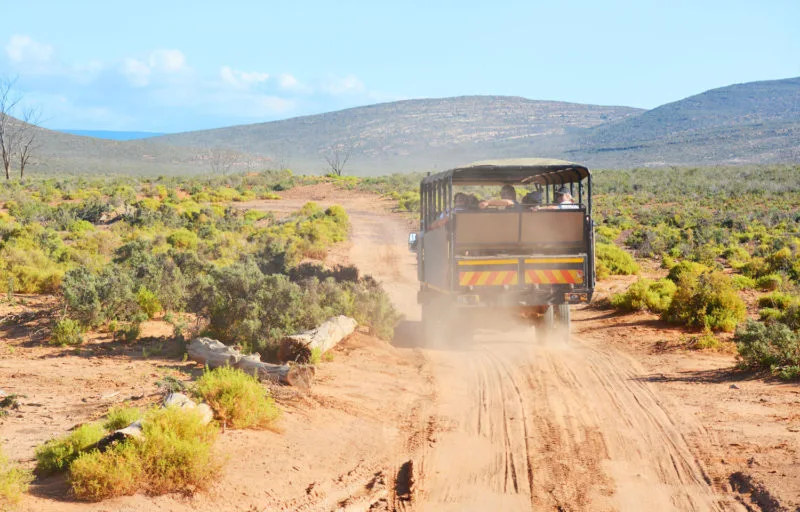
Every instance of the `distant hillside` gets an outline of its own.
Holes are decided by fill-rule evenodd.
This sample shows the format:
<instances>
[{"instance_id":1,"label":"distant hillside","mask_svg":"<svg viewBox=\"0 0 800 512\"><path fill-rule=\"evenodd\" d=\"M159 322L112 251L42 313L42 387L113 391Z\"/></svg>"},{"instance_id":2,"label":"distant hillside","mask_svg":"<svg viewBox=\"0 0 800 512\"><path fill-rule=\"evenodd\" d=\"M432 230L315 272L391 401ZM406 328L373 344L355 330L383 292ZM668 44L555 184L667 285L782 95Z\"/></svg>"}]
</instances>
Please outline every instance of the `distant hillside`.
<instances>
[{"instance_id":1,"label":"distant hillside","mask_svg":"<svg viewBox=\"0 0 800 512\"><path fill-rule=\"evenodd\" d=\"M135 173L150 174L195 173L207 169L202 150L165 145L141 140L117 141L70 134L36 127L38 149L33 155L29 164L29 173L56 173L89 174L130 174Z\"/></svg>"},{"instance_id":2,"label":"distant hillside","mask_svg":"<svg viewBox=\"0 0 800 512\"><path fill-rule=\"evenodd\" d=\"M325 171L325 154L337 147L351 154L346 170L362 173L377 173L425 168L441 168L478 158L502 156L508 148L523 144L536 151L551 152L572 132L627 118L642 113L640 109L530 100L517 97L483 96L467 96L454 98L410 100L359 107L340 111L273 122L167 135L150 139L161 143L190 147L223 147L273 158L295 169Z\"/></svg>"},{"instance_id":3,"label":"distant hillside","mask_svg":"<svg viewBox=\"0 0 800 512\"><path fill-rule=\"evenodd\" d=\"M790 79L747 83L715 89L672 103L661 106L637 116L595 127L578 137L569 153L581 158L606 165L625 166L647 164L689 164L748 163L800 161L800 77Z\"/></svg>"},{"instance_id":4,"label":"distant hillside","mask_svg":"<svg viewBox=\"0 0 800 512\"><path fill-rule=\"evenodd\" d=\"M159 136L142 140L113 141L41 130L42 146L30 171L142 173L155 174L210 172L209 149L240 152L238 170L285 166L299 172L326 172L325 157L337 152L350 154L345 170L347 174L380 174L418 170L437 170L480 159L527 156L551 157L579 161L595 168L671 165L702 165L800 162L800 78L740 84L708 91L649 111L626 107L588 105L497 96L476 96L398 101L279 121Z\"/></svg>"},{"instance_id":5,"label":"distant hillside","mask_svg":"<svg viewBox=\"0 0 800 512\"><path fill-rule=\"evenodd\" d=\"M82 130L62 129L57 131L65 133L110 140L135 140L164 135L164 133L133 131L121 131L99 130Z\"/></svg>"}]
</instances>

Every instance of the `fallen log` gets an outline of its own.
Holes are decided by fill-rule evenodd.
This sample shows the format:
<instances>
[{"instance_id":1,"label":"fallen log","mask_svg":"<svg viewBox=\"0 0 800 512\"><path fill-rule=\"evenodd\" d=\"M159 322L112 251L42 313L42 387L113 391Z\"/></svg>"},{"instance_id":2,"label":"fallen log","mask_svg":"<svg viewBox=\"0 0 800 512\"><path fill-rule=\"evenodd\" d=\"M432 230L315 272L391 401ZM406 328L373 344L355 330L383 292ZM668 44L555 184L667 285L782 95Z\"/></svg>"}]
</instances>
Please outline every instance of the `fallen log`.
<instances>
[{"instance_id":1,"label":"fallen log","mask_svg":"<svg viewBox=\"0 0 800 512\"><path fill-rule=\"evenodd\" d=\"M292 335L284 337L281 341L277 357L282 361L294 361L300 363L308 363L315 352L321 355L331 349L344 339L353 333L358 323L352 318L342 315L328 319L316 328Z\"/></svg>"},{"instance_id":2,"label":"fallen log","mask_svg":"<svg viewBox=\"0 0 800 512\"><path fill-rule=\"evenodd\" d=\"M262 362L258 354L244 355L234 348L227 346L216 340L208 338L196 338L189 345L187 349L189 358L210 368L215 368L226 366L239 369L263 381L271 381L296 386L307 390L312 384L315 372L313 367L302 365L278 365Z\"/></svg>"}]
</instances>

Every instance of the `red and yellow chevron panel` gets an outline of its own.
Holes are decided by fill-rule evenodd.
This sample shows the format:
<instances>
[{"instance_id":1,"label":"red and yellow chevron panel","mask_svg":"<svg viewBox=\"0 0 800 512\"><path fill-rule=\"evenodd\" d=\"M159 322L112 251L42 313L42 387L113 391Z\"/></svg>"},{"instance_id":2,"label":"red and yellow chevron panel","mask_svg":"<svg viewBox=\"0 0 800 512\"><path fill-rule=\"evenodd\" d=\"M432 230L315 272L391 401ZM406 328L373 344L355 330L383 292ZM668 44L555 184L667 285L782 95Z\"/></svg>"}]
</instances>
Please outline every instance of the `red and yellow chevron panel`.
<instances>
[{"instance_id":1,"label":"red and yellow chevron panel","mask_svg":"<svg viewBox=\"0 0 800 512\"><path fill-rule=\"evenodd\" d=\"M518 272L511 270L503 270L499 271L465 271L459 272L459 286L487 286L510 285L514 285L518 284Z\"/></svg>"},{"instance_id":2,"label":"red and yellow chevron panel","mask_svg":"<svg viewBox=\"0 0 800 512\"><path fill-rule=\"evenodd\" d=\"M525 272L525 284L582 284L584 281L584 274L582 270L546 269L538 269L534 270L528 269Z\"/></svg>"}]
</instances>

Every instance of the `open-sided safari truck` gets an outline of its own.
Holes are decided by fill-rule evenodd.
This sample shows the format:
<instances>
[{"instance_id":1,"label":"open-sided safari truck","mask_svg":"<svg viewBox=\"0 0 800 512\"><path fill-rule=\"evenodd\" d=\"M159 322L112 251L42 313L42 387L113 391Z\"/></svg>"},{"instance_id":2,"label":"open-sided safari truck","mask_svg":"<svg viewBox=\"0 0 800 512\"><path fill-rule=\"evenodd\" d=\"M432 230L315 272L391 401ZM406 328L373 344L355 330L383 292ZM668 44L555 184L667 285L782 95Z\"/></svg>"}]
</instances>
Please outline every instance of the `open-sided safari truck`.
<instances>
[{"instance_id":1,"label":"open-sided safari truck","mask_svg":"<svg viewBox=\"0 0 800 512\"><path fill-rule=\"evenodd\" d=\"M488 319L497 317L504 311L535 324L537 338L550 335L554 331L569 335L570 305L591 301L595 280L593 221L591 215L591 174L586 167L565 161L530 158L479 162L427 176L420 184L420 231L409 236L410 249L417 252L420 287L417 297L422 309L423 330L426 337L464 338ZM514 185L518 198L527 191L539 196L539 203L502 206L463 204L463 196L456 205L454 198L458 190L487 194L504 185ZM572 204L554 204L557 192L565 193L565 187L571 192Z\"/></svg>"}]
</instances>

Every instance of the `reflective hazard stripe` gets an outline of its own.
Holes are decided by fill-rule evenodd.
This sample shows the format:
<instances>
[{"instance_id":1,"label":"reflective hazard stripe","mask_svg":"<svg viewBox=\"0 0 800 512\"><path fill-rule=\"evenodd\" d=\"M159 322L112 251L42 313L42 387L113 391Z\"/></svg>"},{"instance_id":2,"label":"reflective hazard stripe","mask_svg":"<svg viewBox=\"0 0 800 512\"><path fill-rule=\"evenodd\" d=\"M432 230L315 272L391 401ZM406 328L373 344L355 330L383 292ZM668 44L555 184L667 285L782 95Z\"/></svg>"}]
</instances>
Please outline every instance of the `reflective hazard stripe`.
<instances>
[{"instance_id":1,"label":"reflective hazard stripe","mask_svg":"<svg viewBox=\"0 0 800 512\"><path fill-rule=\"evenodd\" d=\"M546 270L525 270L525 284L580 284L584 282L584 275L582 270L576 270L544 269Z\"/></svg>"},{"instance_id":2,"label":"reflective hazard stripe","mask_svg":"<svg viewBox=\"0 0 800 512\"><path fill-rule=\"evenodd\" d=\"M464 272L459 272L459 286L486 286L509 285L516 285L518 282L518 275L517 271L468 271Z\"/></svg>"}]
</instances>

